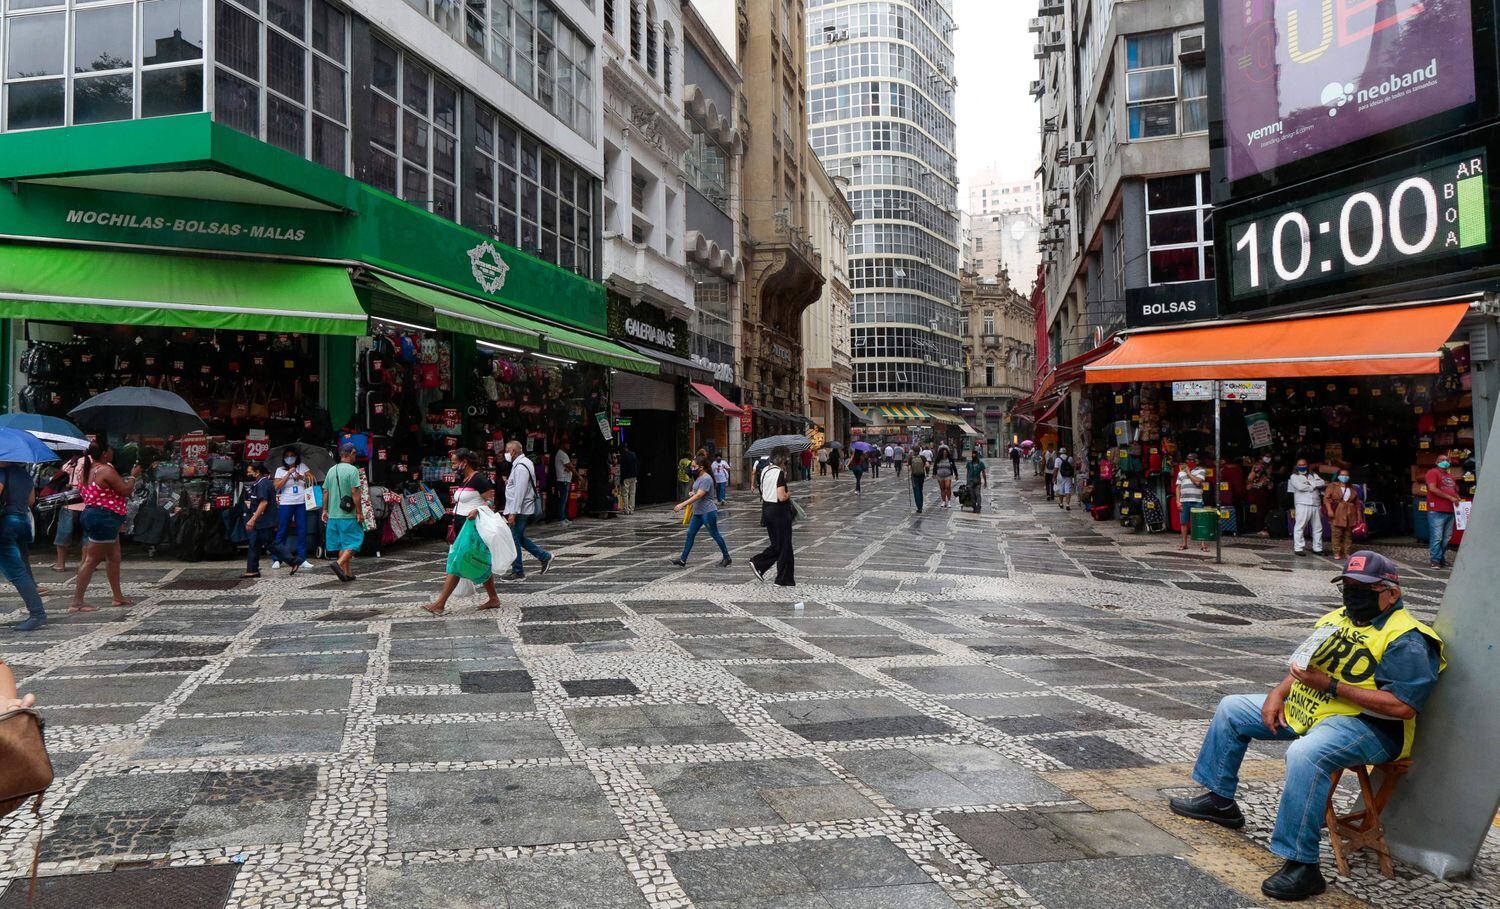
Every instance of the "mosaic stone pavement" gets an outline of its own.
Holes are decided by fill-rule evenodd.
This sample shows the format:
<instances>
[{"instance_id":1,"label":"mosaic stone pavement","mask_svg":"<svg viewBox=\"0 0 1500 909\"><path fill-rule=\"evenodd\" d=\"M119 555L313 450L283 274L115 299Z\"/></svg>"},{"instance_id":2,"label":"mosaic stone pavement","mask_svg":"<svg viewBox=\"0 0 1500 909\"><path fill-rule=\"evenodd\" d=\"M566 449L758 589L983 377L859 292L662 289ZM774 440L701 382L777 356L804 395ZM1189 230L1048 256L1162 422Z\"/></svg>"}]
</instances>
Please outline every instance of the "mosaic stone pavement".
<instances>
[{"instance_id":1,"label":"mosaic stone pavement","mask_svg":"<svg viewBox=\"0 0 1500 909\"><path fill-rule=\"evenodd\" d=\"M130 561L125 574L137 607L56 620L31 636L0 631L0 651L44 707L59 779L45 800L38 907L342 907L346 909L620 907L663 909L926 909L930 907L1242 907L1262 904L1257 885L1279 862L1265 852L1281 781L1278 746L1257 746L1245 768L1248 829L1237 834L1170 816L1163 798L1182 790L1212 707L1222 694L1265 689L1314 617L1330 606L1332 565L1256 541L1234 542L1224 566L1177 553L1172 538L1128 535L1042 501L1034 480L997 482L984 515L935 508L914 515L906 482L887 473L855 497L848 478L801 490L813 519L797 529L799 587L791 592L756 582L745 563L764 543L753 500L734 497L723 521L737 564L721 570L712 541L701 535L689 569L671 567L683 530L666 509L541 532L558 566L501 589L505 608L478 614L471 599L437 620L417 609L439 583L441 548L426 543L360 562L353 586L320 571L237 585L235 565ZM1494 836L1472 880L1443 884L1407 869L1386 881L1366 853L1320 902L1335 906L1460 907L1500 905ZM0 822L0 908L22 906L38 820L26 812ZM1435 610L1445 579L1406 564L1410 606L1425 618ZM20 605L8 590L0 608L15 619Z\"/></svg>"}]
</instances>

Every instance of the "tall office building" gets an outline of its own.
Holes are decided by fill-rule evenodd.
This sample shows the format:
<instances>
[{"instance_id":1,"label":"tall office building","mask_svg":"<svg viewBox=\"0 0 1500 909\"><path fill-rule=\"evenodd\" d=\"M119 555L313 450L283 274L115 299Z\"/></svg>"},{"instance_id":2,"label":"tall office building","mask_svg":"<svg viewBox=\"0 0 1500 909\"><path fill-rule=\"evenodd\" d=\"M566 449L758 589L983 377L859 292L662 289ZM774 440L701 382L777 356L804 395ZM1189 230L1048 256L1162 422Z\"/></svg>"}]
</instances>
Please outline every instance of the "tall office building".
<instances>
[{"instance_id":1,"label":"tall office building","mask_svg":"<svg viewBox=\"0 0 1500 909\"><path fill-rule=\"evenodd\" d=\"M1010 284L1025 293L1034 282L1041 257L1038 242L1043 221L1041 182L1036 179L1006 180L992 167L987 167L968 179L968 222L965 227L966 256L965 267L982 277L998 277L1004 270L1008 275Z\"/></svg>"},{"instance_id":2,"label":"tall office building","mask_svg":"<svg viewBox=\"0 0 1500 909\"><path fill-rule=\"evenodd\" d=\"M960 400L964 387L959 299L959 222L955 149L953 21L950 0L808 0L809 110L812 144L830 173L850 180L849 199L856 219L849 246L855 399L866 405L915 405L941 417Z\"/></svg>"}]
</instances>

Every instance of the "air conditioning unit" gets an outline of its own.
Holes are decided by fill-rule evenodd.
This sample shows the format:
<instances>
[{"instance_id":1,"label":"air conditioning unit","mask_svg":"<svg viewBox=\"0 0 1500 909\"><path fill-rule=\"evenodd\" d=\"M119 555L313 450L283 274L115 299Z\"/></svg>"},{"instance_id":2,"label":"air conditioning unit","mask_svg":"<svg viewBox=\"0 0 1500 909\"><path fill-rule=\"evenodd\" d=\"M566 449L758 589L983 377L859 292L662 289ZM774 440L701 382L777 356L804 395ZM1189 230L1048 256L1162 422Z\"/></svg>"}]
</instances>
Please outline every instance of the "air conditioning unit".
<instances>
[{"instance_id":1,"label":"air conditioning unit","mask_svg":"<svg viewBox=\"0 0 1500 909\"><path fill-rule=\"evenodd\" d=\"M1044 93L1044 84L1042 80L1031 80L1028 89L1030 95L1034 98L1040 98Z\"/></svg>"},{"instance_id":2,"label":"air conditioning unit","mask_svg":"<svg viewBox=\"0 0 1500 909\"><path fill-rule=\"evenodd\" d=\"M1061 30L1053 30L1043 33L1041 40L1042 47L1049 52L1059 52L1065 49L1066 45L1065 33Z\"/></svg>"},{"instance_id":3,"label":"air conditioning unit","mask_svg":"<svg viewBox=\"0 0 1500 909\"><path fill-rule=\"evenodd\" d=\"M1028 28L1030 32L1038 33L1045 32L1048 24L1046 18L1042 17L1038 17L1029 19Z\"/></svg>"},{"instance_id":4,"label":"air conditioning unit","mask_svg":"<svg viewBox=\"0 0 1500 909\"><path fill-rule=\"evenodd\" d=\"M1095 157L1095 144L1091 141L1069 143L1068 155L1069 163L1080 164L1092 161Z\"/></svg>"},{"instance_id":5,"label":"air conditioning unit","mask_svg":"<svg viewBox=\"0 0 1500 909\"><path fill-rule=\"evenodd\" d=\"M1044 49L1042 45L1039 44L1034 46L1034 51L1033 55L1035 60L1045 60L1050 54Z\"/></svg>"},{"instance_id":6,"label":"air conditioning unit","mask_svg":"<svg viewBox=\"0 0 1500 909\"><path fill-rule=\"evenodd\" d=\"M1179 39L1179 59L1190 62L1196 62L1204 58L1206 47L1204 34L1182 35Z\"/></svg>"},{"instance_id":7,"label":"air conditioning unit","mask_svg":"<svg viewBox=\"0 0 1500 909\"><path fill-rule=\"evenodd\" d=\"M1065 167L1069 162L1069 143L1060 143L1055 156L1057 164Z\"/></svg>"},{"instance_id":8,"label":"air conditioning unit","mask_svg":"<svg viewBox=\"0 0 1500 909\"><path fill-rule=\"evenodd\" d=\"M1056 191L1057 197L1059 201L1071 198L1072 187L1069 185L1060 185Z\"/></svg>"},{"instance_id":9,"label":"air conditioning unit","mask_svg":"<svg viewBox=\"0 0 1500 909\"><path fill-rule=\"evenodd\" d=\"M1065 10L1064 4L1059 0L1040 0L1038 11L1038 15L1043 17L1064 15Z\"/></svg>"}]
</instances>

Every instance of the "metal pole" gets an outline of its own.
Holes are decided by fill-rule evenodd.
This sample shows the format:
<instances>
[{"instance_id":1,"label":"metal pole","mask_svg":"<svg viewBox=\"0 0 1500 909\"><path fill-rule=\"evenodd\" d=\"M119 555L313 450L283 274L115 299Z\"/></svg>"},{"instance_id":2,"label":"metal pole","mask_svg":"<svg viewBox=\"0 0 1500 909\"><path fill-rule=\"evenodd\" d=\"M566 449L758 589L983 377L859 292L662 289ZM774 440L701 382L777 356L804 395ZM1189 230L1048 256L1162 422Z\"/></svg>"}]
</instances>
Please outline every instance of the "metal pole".
<instances>
[{"instance_id":1,"label":"metal pole","mask_svg":"<svg viewBox=\"0 0 1500 909\"><path fill-rule=\"evenodd\" d=\"M1214 458L1213 479L1213 501L1216 513L1221 503L1220 494L1222 478L1218 472L1222 469L1221 446L1221 413L1222 403L1221 399L1222 383L1218 379L1213 382L1214 406ZM1222 565L1222 528L1215 534L1215 562Z\"/></svg>"}]
</instances>

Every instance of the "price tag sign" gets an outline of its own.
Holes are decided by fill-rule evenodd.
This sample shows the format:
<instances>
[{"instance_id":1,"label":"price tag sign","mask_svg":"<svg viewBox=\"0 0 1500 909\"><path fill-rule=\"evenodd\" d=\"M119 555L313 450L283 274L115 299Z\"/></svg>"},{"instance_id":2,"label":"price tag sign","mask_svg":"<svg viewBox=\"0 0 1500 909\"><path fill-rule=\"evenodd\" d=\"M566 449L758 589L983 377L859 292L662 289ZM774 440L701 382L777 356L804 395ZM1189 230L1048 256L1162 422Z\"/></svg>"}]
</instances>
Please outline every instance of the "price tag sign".
<instances>
[{"instance_id":1,"label":"price tag sign","mask_svg":"<svg viewBox=\"0 0 1500 909\"><path fill-rule=\"evenodd\" d=\"M207 453L208 447L208 438L204 433L198 432L185 435L180 440L181 457L185 461L198 461L203 460Z\"/></svg>"}]
</instances>

